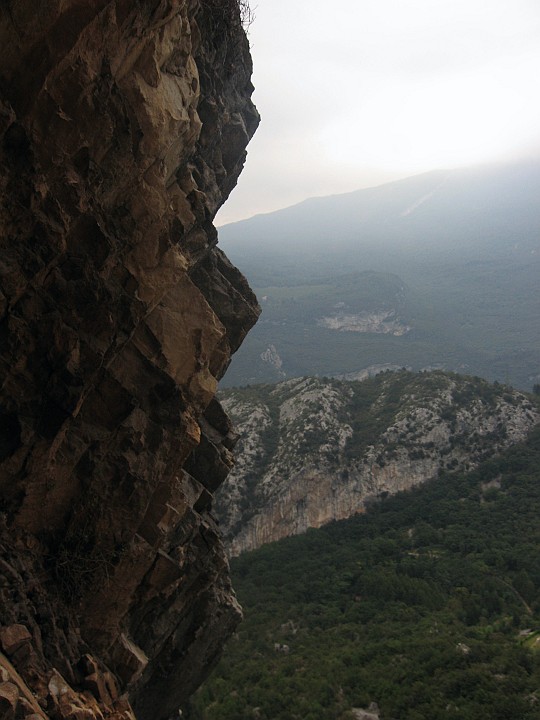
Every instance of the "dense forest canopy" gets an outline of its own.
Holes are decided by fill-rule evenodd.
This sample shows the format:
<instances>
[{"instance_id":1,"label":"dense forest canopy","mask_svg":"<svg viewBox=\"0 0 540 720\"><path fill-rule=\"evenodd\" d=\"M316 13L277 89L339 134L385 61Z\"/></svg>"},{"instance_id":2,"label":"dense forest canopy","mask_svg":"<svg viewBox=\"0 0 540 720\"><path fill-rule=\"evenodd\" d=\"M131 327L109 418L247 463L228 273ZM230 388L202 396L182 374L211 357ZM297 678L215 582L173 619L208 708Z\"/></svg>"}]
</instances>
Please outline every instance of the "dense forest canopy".
<instances>
[{"instance_id":1,"label":"dense forest canopy","mask_svg":"<svg viewBox=\"0 0 540 720\"><path fill-rule=\"evenodd\" d=\"M470 474L444 474L427 485L374 504L368 513L263 547L232 561L234 580L246 619L228 647L223 662L186 711L193 720L330 720L352 720L351 708L365 708L376 701L385 720L479 720L539 720L540 712L540 427L526 442L488 460Z\"/></svg>"}]
</instances>

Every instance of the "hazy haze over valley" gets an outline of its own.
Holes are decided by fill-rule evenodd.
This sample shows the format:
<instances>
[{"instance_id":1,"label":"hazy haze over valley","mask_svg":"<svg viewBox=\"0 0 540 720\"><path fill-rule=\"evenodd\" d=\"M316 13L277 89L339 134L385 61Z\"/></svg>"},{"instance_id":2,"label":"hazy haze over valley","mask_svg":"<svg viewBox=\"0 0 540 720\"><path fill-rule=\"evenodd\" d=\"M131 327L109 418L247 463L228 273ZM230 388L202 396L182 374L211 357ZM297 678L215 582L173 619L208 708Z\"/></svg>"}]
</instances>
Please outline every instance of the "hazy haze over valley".
<instances>
[{"instance_id":1,"label":"hazy haze over valley","mask_svg":"<svg viewBox=\"0 0 540 720\"><path fill-rule=\"evenodd\" d=\"M329 22L327 6L320 1L259 0L249 32L254 62L255 96L263 121L249 150L245 173L218 217L220 245L247 275L263 306L263 316L234 360L222 384L229 385L278 380L305 374L349 374L380 366L437 367L484 376L528 390L540 377L537 351L540 341L538 288L540 167L540 99L535 89L540 58L540 7L529 0L440 0L341 2ZM366 283L371 294L356 290Z\"/></svg>"},{"instance_id":2,"label":"hazy haze over valley","mask_svg":"<svg viewBox=\"0 0 540 720\"><path fill-rule=\"evenodd\" d=\"M540 300L537 281L540 276L540 163L530 162L431 172L368 189L340 195L311 199L285 209L226 226L220 229L221 244L246 275L258 294L264 313L240 349L224 379L224 386L283 379L301 375L341 375L381 366L409 367L415 370L438 367L508 383L529 391L540 378Z\"/></svg>"}]
</instances>

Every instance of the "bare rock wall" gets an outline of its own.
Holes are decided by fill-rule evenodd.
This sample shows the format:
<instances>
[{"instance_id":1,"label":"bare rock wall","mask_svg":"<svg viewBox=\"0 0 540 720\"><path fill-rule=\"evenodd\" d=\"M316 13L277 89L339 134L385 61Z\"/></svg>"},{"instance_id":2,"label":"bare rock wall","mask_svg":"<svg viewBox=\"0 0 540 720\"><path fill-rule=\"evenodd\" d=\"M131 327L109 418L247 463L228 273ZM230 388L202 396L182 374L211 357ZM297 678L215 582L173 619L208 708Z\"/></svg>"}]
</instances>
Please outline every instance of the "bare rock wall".
<instances>
[{"instance_id":1,"label":"bare rock wall","mask_svg":"<svg viewBox=\"0 0 540 720\"><path fill-rule=\"evenodd\" d=\"M13 0L0 7L0 543L3 552L0 570L0 662L15 718L36 714L52 718L113 717L168 718L203 679L241 616L228 577L228 567L209 507L214 491L231 467L234 440L229 421L214 397L216 384L260 310L244 278L217 248L213 217L235 184L259 117L251 101L251 60L236 3L219 3L214 0L72 0L43 3Z\"/></svg>"}]
</instances>

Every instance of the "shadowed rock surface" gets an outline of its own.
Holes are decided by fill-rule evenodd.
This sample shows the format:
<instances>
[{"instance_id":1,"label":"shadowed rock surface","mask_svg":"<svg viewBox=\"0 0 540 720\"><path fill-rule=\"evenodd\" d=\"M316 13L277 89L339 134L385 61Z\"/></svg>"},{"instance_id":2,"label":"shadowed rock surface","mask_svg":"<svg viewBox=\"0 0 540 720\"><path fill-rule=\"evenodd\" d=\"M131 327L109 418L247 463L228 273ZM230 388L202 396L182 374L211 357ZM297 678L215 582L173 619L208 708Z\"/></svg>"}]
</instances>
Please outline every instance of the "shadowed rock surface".
<instances>
[{"instance_id":1,"label":"shadowed rock surface","mask_svg":"<svg viewBox=\"0 0 540 720\"><path fill-rule=\"evenodd\" d=\"M6 717L103 718L167 718L178 708L206 675L241 615L229 582L227 562L209 509L213 493L231 468L234 440L227 417L214 397L217 381L260 310L244 278L217 248L213 217L237 181L259 116L251 102L251 60L237 5L209 0L74 0L39 3L11 0L0 7L0 646L0 705Z\"/></svg>"}]
</instances>

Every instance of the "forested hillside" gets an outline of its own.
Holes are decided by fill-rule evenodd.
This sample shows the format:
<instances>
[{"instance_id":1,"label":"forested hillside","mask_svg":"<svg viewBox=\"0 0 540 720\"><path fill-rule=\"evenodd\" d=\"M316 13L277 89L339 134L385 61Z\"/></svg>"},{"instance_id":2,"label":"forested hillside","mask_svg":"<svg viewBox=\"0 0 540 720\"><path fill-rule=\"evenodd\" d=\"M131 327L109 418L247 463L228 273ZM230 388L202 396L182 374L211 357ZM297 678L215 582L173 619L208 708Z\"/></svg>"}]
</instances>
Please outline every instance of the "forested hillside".
<instances>
[{"instance_id":1,"label":"forested hillside","mask_svg":"<svg viewBox=\"0 0 540 720\"><path fill-rule=\"evenodd\" d=\"M536 429L526 442L484 462L470 474L442 474L436 481L373 505L368 513L263 547L232 561L233 578L246 617L216 672L196 697L187 715L194 720L352 720L373 702L379 704L381 720L539 720L540 711L540 430Z\"/></svg>"}]
</instances>

